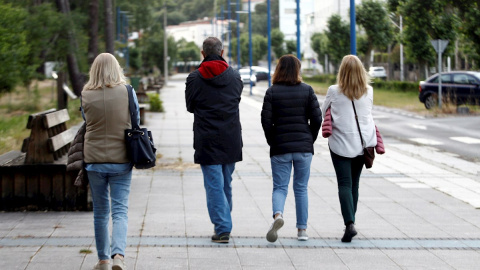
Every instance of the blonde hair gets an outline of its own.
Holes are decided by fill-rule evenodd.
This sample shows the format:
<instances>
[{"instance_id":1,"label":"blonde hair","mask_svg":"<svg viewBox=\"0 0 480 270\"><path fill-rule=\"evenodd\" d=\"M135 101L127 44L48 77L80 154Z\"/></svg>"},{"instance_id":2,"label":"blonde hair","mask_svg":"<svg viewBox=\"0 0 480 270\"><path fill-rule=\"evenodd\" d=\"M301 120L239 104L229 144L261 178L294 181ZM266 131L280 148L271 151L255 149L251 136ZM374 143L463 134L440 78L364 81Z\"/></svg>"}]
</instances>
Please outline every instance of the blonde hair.
<instances>
[{"instance_id":1,"label":"blonde hair","mask_svg":"<svg viewBox=\"0 0 480 270\"><path fill-rule=\"evenodd\" d=\"M370 78L364 67L362 63L358 57L354 55L346 55L342 60L337 77L337 83L341 92L347 97L351 100L358 99L366 94L368 86L370 82Z\"/></svg>"},{"instance_id":2,"label":"blonde hair","mask_svg":"<svg viewBox=\"0 0 480 270\"><path fill-rule=\"evenodd\" d=\"M107 87L113 87L117 85L126 84L126 80L121 67L116 58L112 54L108 53L100 53L95 59L91 67L89 74L89 80L84 87L83 90L88 90L101 89Z\"/></svg>"}]
</instances>

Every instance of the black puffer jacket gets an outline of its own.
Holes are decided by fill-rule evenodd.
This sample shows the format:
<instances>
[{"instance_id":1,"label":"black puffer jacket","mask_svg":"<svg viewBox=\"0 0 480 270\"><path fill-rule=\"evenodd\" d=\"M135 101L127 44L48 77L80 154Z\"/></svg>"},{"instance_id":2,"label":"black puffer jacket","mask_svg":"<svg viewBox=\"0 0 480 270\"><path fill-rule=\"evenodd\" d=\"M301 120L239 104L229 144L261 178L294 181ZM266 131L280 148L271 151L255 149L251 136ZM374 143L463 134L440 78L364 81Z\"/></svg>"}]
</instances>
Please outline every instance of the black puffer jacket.
<instances>
[{"instance_id":1,"label":"black puffer jacket","mask_svg":"<svg viewBox=\"0 0 480 270\"><path fill-rule=\"evenodd\" d=\"M185 94L187 110L194 114L194 121L193 125L194 137L194 147L195 151L194 158L195 163L205 165L212 165L233 163L242 160L242 140L240 119L239 112L239 104L243 87L243 83L238 72L232 69L220 56L210 55L202 62L200 67L189 75L186 81L186 87Z\"/></svg>"},{"instance_id":2,"label":"black puffer jacket","mask_svg":"<svg viewBox=\"0 0 480 270\"><path fill-rule=\"evenodd\" d=\"M317 138L322 121L322 117L317 98L311 86L304 83L294 85L275 84L270 87L265 94L261 117L262 126L264 130L265 136L270 147L270 156L298 152L307 152L314 153L313 144Z\"/></svg>"}]
</instances>

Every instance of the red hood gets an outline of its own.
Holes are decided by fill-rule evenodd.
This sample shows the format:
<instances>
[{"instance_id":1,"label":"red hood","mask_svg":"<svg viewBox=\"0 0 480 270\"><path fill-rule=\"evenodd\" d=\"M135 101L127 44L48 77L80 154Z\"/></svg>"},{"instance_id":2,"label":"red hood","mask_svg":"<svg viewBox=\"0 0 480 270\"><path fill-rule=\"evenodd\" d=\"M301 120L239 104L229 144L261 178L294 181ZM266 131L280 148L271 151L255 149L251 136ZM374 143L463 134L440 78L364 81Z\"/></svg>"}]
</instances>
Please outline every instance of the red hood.
<instances>
[{"instance_id":1,"label":"red hood","mask_svg":"<svg viewBox=\"0 0 480 270\"><path fill-rule=\"evenodd\" d=\"M212 78L222 73L228 68L228 64L224 61L220 60L215 60L211 61L207 61L202 63L198 69L202 76L207 79Z\"/></svg>"}]
</instances>

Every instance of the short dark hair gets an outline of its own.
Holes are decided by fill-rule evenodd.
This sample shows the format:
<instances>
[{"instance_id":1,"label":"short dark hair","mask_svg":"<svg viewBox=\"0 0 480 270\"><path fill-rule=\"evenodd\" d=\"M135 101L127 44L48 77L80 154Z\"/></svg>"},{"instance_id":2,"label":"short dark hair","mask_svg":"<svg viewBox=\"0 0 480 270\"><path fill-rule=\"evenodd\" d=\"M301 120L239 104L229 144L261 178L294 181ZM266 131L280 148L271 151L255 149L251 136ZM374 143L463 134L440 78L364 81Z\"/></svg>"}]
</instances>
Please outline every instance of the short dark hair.
<instances>
[{"instance_id":1,"label":"short dark hair","mask_svg":"<svg viewBox=\"0 0 480 270\"><path fill-rule=\"evenodd\" d=\"M301 62L296 56L289 54L281 57L278 61L275 71L273 75L272 83L277 84L281 83L289 85L295 85L301 83L302 79L300 75Z\"/></svg>"},{"instance_id":2,"label":"short dark hair","mask_svg":"<svg viewBox=\"0 0 480 270\"><path fill-rule=\"evenodd\" d=\"M213 54L217 55L221 55L222 47L223 47L222 43L218 38L214 37L209 37L203 41L203 50L205 54L205 55L209 55Z\"/></svg>"}]
</instances>

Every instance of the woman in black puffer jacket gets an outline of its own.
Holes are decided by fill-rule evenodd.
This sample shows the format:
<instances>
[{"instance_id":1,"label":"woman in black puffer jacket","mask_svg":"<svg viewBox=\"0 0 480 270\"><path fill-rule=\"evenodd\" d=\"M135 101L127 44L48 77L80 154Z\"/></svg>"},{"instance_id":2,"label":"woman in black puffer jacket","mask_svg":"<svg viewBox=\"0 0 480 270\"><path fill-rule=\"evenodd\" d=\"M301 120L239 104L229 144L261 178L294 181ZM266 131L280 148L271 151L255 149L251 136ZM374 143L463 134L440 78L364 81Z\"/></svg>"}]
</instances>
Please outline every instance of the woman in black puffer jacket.
<instances>
[{"instance_id":1,"label":"woman in black puffer jacket","mask_svg":"<svg viewBox=\"0 0 480 270\"><path fill-rule=\"evenodd\" d=\"M280 58L273 77L273 85L266 91L261 115L261 119L266 139L270 147L270 152L273 182L272 204L274 221L267 234L267 241L274 242L278 239L277 232L284 224L283 217L284 208L292 167L294 167L293 184L296 206L296 212L298 235L298 240L309 240L306 232L308 216L308 194L307 189L310 172L310 166L314 149L313 144L317 138L322 121L322 117L317 98L311 86L301 82L300 69L301 63L294 55L285 55Z\"/></svg>"}]
</instances>

